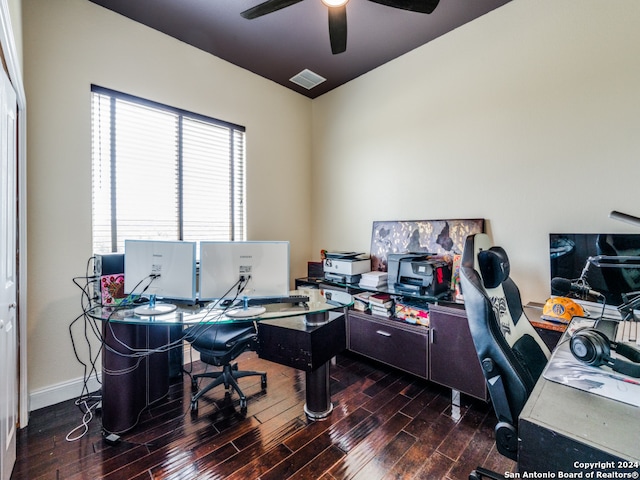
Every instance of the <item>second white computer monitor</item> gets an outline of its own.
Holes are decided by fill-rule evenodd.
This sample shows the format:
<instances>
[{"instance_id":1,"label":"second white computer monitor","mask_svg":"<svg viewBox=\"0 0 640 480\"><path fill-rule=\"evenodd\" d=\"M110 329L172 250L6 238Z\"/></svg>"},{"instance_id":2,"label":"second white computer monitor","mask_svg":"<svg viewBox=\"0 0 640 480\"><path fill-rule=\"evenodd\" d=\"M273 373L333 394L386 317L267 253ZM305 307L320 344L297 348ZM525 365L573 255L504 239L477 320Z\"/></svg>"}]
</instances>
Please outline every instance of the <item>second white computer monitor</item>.
<instances>
[{"instance_id":1,"label":"second white computer monitor","mask_svg":"<svg viewBox=\"0 0 640 480\"><path fill-rule=\"evenodd\" d=\"M289 242L283 241L247 241L243 242L227 241L202 241L200 245L199 294L200 300L207 300L230 299L247 297L252 298L262 298L288 295L290 289L289 278ZM238 295L237 285L241 277L248 279L243 291Z\"/></svg>"}]
</instances>

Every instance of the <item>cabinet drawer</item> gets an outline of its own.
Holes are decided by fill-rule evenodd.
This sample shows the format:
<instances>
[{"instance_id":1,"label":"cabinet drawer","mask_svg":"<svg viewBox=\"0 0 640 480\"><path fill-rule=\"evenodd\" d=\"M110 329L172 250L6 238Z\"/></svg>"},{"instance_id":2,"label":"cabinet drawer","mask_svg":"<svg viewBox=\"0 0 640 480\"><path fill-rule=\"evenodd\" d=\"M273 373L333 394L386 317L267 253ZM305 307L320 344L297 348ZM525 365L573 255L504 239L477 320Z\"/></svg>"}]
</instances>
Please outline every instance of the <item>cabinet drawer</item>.
<instances>
[{"instance_id":1,"label":"cabinet drawer","mask_svg":"<svg viewBox=\"0 0 640 480\"><path fill-rule=\"evenodd\" d=\"M390 321L379 320L372 316L355 314L349 312L348 317L349 327L348 331L349 339L348 349L426 379L428 378L428 331L423 327L418 327L399 325L395 325Z\"/></svg>"}]
</instances>

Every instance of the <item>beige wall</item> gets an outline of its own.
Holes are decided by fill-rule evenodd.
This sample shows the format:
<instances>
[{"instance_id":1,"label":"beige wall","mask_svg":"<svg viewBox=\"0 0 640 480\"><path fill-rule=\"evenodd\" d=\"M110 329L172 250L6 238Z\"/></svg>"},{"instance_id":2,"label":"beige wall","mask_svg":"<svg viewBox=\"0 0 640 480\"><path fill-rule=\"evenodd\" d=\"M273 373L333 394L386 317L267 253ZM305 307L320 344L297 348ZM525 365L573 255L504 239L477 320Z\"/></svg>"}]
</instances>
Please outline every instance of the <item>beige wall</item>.
<instances>
[{"instance_id":1,"label":"beige wall","mask_svg":"<svg viewBox=\"0 0 640 480\"><path fill-rule=\"evenodd\" d=\"M640 231L607 218L612 208L639 216L640 151L640 3L636 0L517 0L315 100L313 104L313 254L321 248L369 251L372 221L485 217L495 243L504 246L511 258L512 276L521 287L523 299L544 301L549 294L548 233L553 232Z\"/></svg>"},{"instance_id":2,"label":"beige wall","mask_svg":"<svg viewBox=\"0 0 640 480\"><path fill-rule=\"evenodd\" d=\"M90 87L92 83L243 125L247 132L247 206L248 238L254 240L289 240L291 244L292 277L304 276L310 252L310 123L311 101L278 85L84 0L23 0L25 79L28 102L28 294L28 367L29 389L37 407L39 397L81 377L83 372L72 351L68 327L80 312L80 291L70 279L84 274L87 261L91 255L91 149Z\"/></svg>"},{"instance_id":3,"label":"beige wall","mask_svg":"<svg viewBox=\"0 0 640 480\"><path fill-rule=\"evenodd\" d=\"M640 1L628 0L517 0L313 101L83 0L23 0L25 78L29 111L29 390L38 397L75 381L83 374L71 351L67 328L79 311L79 292L70 279L82 274L91 252L90 203L90 129L89 84L95 83L247 126L248 140L248 218L250 239L287 238L292 241L293 276L304 275L306 259L317 259L320 248L368 250L373 220L485 217L491 234L511 254L513 274L526 300L544 300L548 294L547 236L551 231L638 231L606 218L612 208L640 216L640 205L636 198L640 168L640 29Z\"/></svg>"}]
</instances>

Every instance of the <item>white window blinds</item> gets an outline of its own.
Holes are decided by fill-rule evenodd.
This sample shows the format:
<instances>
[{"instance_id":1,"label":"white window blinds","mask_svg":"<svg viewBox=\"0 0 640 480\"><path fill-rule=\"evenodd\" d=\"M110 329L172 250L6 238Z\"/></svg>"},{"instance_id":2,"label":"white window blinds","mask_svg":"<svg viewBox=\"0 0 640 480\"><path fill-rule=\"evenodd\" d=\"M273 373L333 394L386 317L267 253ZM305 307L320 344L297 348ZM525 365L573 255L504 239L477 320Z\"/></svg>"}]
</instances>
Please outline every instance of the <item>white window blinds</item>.
<instances>
[{"instance_id":1,"label":"white window blinds","mask_svg":"<svg viewBox=\"0 0 640 480\"><path fill-rule=\"evenodd\" d=\"M244 240L245 156L245 133L242 127L92 85L93 242L94 253L123 252L125 239L207 240Z\"/></svg>"}]
</instances>

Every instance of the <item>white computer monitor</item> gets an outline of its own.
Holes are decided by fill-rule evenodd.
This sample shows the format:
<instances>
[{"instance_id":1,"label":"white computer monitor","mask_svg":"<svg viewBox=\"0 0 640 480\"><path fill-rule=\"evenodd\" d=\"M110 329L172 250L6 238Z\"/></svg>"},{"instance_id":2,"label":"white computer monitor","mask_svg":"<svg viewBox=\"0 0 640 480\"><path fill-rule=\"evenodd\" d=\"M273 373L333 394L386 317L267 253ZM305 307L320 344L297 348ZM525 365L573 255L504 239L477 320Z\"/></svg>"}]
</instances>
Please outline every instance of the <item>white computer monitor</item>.
<instances>
[{"instance_id":1,"label":"white computer monitor","mask_svg":"<svg viewBox=\"0 0 640 480\"><path fill-rule=\"evenodd\" d=\"M288 295L290 290L289 277L289 242L283 241L247 241L241 242L227 241L202 241L200 245L199 296L200 300L209 300L276 297ZM242 292L238 295L237 286L241 276L248 279Z\"/></svg>"},{"instance_id":2,"label":"white computer monitor","mask_svg":"<svg viewBox=\"0 0 640 480\"><path fill-rule=\"evenodd\" d=\"M149 240L125 240L124 277L124 288L125 294L149 296L152 300L150 305L146 305L136 309L137 314L155 315L169 312L175 310L175 305L165 301L170 300L177 300L194 303L197 297L196 278L196 242ZM164 299L165 303L154 303L155 297Z\"/></svg>"}]
</instances>

